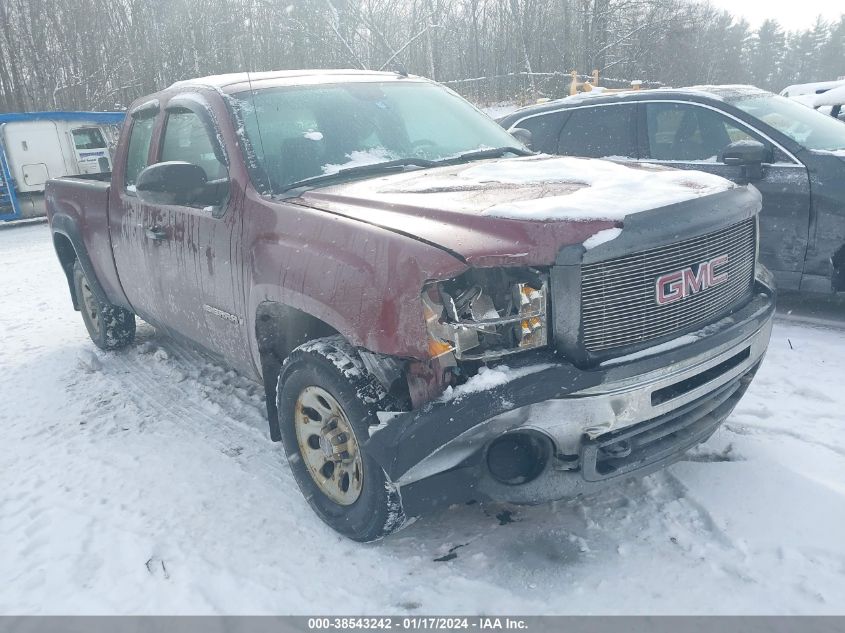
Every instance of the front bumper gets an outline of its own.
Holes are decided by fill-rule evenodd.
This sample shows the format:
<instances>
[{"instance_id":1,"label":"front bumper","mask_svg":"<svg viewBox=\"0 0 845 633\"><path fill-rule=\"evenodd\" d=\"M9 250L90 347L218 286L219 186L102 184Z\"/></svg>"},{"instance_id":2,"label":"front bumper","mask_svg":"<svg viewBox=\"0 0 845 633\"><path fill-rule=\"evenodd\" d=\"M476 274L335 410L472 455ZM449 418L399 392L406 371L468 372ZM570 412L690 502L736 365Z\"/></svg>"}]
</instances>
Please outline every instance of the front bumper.
<instances>
[{"instance_id":1,"label":"front bumper","mask_svg":"<svg viewBox=\"0 0 845 633\"><path fill-rule=\"evenodd\" d=\"M524 366L550 364L547 368L525 375L495 389L471 393L455 399L434 401L415 411L399 414L367 441L365 448L398 486L409 484L467 463L470 458L482 453L493 439L515 430L540 433L552 443L552 455L539 475L527 484L507 485L496 481L481 467L478 484L486 494L503 501L535 503L579 495L624 477L647 474L680 458L686 450L708 438L731 411L747 387L765 353L771 333L775 291L758 280L752 300L726 318L703 329L695 341L671 349L671 345L610 361L591 369L580 369L548 351L522 356ZM613 450L624 444L627 454Z\"/></svg>"}]
</instances>

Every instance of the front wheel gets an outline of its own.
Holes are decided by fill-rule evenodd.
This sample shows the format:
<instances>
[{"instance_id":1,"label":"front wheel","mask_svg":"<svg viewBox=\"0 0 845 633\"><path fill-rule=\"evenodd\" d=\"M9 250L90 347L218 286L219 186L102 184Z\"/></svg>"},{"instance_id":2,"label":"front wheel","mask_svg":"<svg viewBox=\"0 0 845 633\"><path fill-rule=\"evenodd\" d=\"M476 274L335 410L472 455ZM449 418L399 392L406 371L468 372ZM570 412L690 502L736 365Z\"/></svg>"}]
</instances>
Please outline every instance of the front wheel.
<instances>
[{"instance_id":1,"label":"front wheel","mask_svg":"<svg viewBox=\"0 0 845 633\"><path fill-rule=\"evenodd\" d=\"M340 533L356 541L367 542L381 538L401 527L405 520L400 496L379 465L361 449L369 436L368 428L377 422L375 410L382 392L381 387L366 371L354 350L341 337L329 337L307 343L293 351L286 361L279 376L277 400L282 440L290 467L300 489L312 508L323 521Z\"/></svg>"},{"instance_id":2,"label":"front wheel","mask_svg":"<svg viewBox=\"0 0 845 633\"><path fill-rule=\"evenodd\" d=\"M76 261L73 270L77 301L87 330L92 341L100 348L106 350L115 350L128 346L134 339L136 328L135 317L133 313L120 307L100 301L95 295L87 278L78 261Z\"/></svg>"}]
</instances>

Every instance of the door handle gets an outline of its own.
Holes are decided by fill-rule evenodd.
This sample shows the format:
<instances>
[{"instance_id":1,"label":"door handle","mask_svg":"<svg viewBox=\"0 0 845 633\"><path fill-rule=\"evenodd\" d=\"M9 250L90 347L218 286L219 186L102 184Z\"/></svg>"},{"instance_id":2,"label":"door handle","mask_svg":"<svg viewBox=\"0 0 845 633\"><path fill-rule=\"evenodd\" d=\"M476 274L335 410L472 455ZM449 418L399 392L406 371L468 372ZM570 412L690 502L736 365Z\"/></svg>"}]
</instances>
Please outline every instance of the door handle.
<instances>
[{"instance_id":1,"label":"door handle","mask_svg":"<svg viewBox=\"0 0 845 633\"><path fill-rule=\"evenodd\" d=\"M148 239L155 241L161 241L167 238L167 234L165 229L159 226L153 226L145 229L145 234Z\"/></svg>"}]
</instances>

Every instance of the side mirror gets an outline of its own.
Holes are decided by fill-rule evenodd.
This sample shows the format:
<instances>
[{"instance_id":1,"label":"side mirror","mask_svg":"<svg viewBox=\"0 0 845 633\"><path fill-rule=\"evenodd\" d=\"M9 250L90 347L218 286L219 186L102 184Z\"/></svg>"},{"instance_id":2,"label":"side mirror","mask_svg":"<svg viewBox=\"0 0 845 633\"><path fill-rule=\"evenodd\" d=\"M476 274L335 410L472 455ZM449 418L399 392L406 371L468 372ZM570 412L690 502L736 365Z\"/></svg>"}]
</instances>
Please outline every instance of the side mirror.
<instances>
[{"instance_id":1,"label":"side mirror","mask_svg":"<svg viewBox=\"0 0 845 633\"><path fill-rule=\"evenodd\" d=\"M135 185L139 197L145 202L166 205L191 205L201 198L207 183L207 178L204 170L200 167L191 163L179 161L169 161L154 164L147 167L138 175Z\"/></svg>"},{"instance_id":2,"label":"side mirror","mask_svg":"<svg viewBox=\"0 0 845 633\"><path fill-rule=\"evenodd\" d=\"M510 134L526 147L529 149L532 149L532 134L529 130L522 128L513 128L509 130Z\"/></svg>"},{"instance_id":3,"label":"side mirror","mask_svg":"<svg viewBox=\"0 0 845 633\"><path fill-rule=\"evenodd\" d=\"M718 161L730 166L738 166L742 168L744 177L749 181L762 179L762 165L769 160L769 152L765 145L757 141L747 140L732 142L718 155Z\"/></svg>"}]
</instances>

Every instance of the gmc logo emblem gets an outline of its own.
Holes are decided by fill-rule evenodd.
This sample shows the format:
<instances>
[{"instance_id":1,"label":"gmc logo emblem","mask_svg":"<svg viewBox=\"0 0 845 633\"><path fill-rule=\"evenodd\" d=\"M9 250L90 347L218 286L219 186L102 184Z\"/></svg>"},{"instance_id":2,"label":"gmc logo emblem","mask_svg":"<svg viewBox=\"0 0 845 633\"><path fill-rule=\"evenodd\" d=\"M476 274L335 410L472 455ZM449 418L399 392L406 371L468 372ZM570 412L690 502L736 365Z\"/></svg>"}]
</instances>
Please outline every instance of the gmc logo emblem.
<instances>
[{"instance_id":1,"label":"gmc logo emblem","mask_svg":"<svg viewBox=\"0 0 845 633\"><path fill-rule=\"evenodd\" d=\"M691 267L665 274L656 279L656 301L658 305L666 305L680 300L726 282L728 278L727 272L720 272L720 269L728 263L728 255L725 254L699 264L696 271Z\"/></svg>"}]
</instances>

